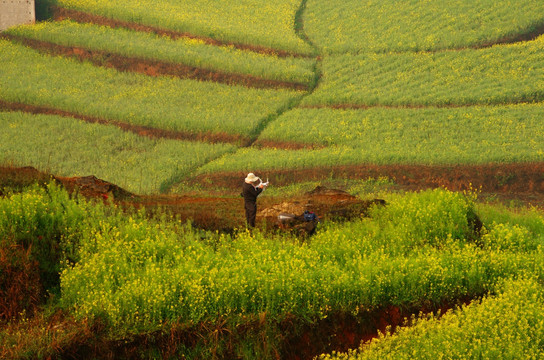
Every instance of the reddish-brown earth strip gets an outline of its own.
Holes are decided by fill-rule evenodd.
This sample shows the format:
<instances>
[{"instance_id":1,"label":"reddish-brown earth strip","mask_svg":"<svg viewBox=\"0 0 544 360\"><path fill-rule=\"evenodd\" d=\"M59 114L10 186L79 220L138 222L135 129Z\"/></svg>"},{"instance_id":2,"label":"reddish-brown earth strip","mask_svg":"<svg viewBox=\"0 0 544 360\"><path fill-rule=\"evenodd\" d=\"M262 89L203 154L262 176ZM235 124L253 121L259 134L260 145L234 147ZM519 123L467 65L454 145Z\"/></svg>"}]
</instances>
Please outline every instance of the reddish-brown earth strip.
<instances>
[{"instance_id":1,"label":"reddish-brown earth strip","mask_svg":"<svg viewBox=\"0 0 544 360\"><path fill-rule=\"evenodd\" d=\"M108 26L114 28L125 28L136 31L156 33L156 34L170 37L174 39L181 38L186 38L197 39L211 45L220 46L231 46L238 49L269 55L281 57L311 57L313 56L299 54L287 51L260 46L221 41L216 39L197 35L185 32L179 32L160 28L106 17L76 10L63 8L56 6L51 6L52 16L54 20L61 20L68 19L82 23L90 23Z\"/></svg>"},{"instance_id":2,"label":"reddish-brown earth strip","mask_svg":"<svg viewBox=\"0 0 544 360\"><path fill-rule=\"evenodd\" d=\"M32 39L6 34L2 34L0 37L10 40L49 54L75 58L81 61L88 61L96 65L111 68L125 72L133 72L142 73L149 76L171 76L183 79L192 79L202 81L208 81L222 83L230 85L240 85L253 88L283 88L302 91L307 91L309 87L305 84L266 79L244 74L239 74L227 73L180 64L171 63L155 60L130 57L98 50L92 50L80 47L59 45L44 41Z\"/></svg>"},{"instance_id":3,"label":"reddish-brown earth strip","mask_svg":"<svg viewBox=\"0 0 544 360\"><path fill-rule=\"evenodd\" d=\"M540 200L544 199L544 161L535 163L516 163L506 164L496 163L473 165L383 165L353 165L300 169L270 170L263 171L253 170L260 177L269 178L271 183L278 186L307 181L313 181L325 179L330 177L348 179L362 179L386 177L392 180L403 188L416 190L421 189L443 187L453 190L481 189L482 192L495 193L506 193L532 195ZM192 181L197 183L204 182L209 182L230 188L237 188L243 179L239 172L223 172L197 176Z\"/></svg>"},{"instance_id":4,"label":"reddish-brown earth strip","mask_svg":"<svg viewBox=\"0 0 544 360\"><path fill-rule=\"evenodd\" d=\"M242 136L224 133L214 133L210 132L202 133L196 133L159 129L146 126L137 125L103 119L91 116L79 114L63 110L51 108L46 106L31 105L19 103L7 102L0 99L0 110L15 111L21 111L36 114L45 114L76 118L91 123L96 123L116 126L123 130L137 134L141 136L146 136L152 138L159 138L180 140L201 141L212 143L231 143L244 146L250 143L250 139Z\"/></svg>"}]
</instances>

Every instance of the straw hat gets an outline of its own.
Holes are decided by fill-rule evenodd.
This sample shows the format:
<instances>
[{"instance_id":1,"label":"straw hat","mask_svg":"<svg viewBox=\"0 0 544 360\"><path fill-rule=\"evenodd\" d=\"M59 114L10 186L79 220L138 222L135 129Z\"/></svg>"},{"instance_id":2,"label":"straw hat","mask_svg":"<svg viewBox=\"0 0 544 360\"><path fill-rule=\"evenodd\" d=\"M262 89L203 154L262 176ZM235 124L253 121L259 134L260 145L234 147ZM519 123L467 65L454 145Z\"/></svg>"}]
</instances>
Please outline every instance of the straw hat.
<instances>
[{"instance_id":1,"label":"straw hat","mask_svg":"<svg viewBox=\"0 0 544 360\"><path fill-rule=\"evenodd\" d=\"M258 177L253 173L249 173L245 179L245 182L248 183L252 183L261 179Z\"/></svg>"}]
</instances>

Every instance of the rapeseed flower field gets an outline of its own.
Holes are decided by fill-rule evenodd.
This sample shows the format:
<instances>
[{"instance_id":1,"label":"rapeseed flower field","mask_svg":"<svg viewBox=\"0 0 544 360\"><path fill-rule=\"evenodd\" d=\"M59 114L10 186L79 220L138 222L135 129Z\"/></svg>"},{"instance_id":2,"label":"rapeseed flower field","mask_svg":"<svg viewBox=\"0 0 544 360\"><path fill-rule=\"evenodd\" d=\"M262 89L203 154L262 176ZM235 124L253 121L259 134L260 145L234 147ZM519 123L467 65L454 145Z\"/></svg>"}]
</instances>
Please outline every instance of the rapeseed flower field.
<instances>
[{"instance_id":1,"label":"rapeseed flower field","mask_svg":"<svg viewBox=\"0 0 544 360\"><path fill-rule=\"evenodd\" d=\"M214 174L227 178L252 171L274 175L274 170L303 181L304 171L324 169L332 182L335 167L376 165L455 166L538 164L544 163L544 66L543 43L544 3L535 0L369 1L279 0L275 1L143 0L55 0L48 20L9 29L0 38L0 166L31 167L63 177L94 175L142 196L201 190L200 185L211 188ZM544 328L544 216L541 208L505 207L480 201L478 191L455 192L444 188L379 193L387 206L372 206L367 213L344 222L324 221L315 235L306 239L295 234L242 228L217 233L198 228L160 211L133 210L107 199L89 200L49 182L22 189L0 187L0 298L4 300L16 266L35 270L46 298L34 319L24 311L5 323L0 312L0 358L69 357L88 351L106 357L121 353L150 358L240 358L245 359L312 358L330 359L543 358ZM137 60L142 68L152 61L303 86L304 91L278 85L256 86L165 76L148 76L119 67L111 68L106 60L119 56ZM104 62L53 55L55 46L65 47L75 54L99 53ZM56 317L71 319L81 337L61 341L51 334L68 332L68 322L53 326ZM497 172L494 179L507 185L519 174ZM240 200L237 190L217 188L223 198ZM538 195L542 180L535 176L527 186ZM332 352L335 341L346 341L337 346L350 351ZM203 183L191 188L190 181L204 178ZM363 327L376 332L363 335Z\"/></svg>"}]
</instances>

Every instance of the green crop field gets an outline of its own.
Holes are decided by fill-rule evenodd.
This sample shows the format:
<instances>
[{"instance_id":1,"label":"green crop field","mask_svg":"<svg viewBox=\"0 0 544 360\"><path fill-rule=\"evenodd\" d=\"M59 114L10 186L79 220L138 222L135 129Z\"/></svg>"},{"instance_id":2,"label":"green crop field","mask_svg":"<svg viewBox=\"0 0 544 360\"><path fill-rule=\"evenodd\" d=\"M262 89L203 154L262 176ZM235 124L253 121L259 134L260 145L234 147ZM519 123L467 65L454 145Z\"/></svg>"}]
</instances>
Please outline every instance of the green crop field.
<instances>
[{"instance_id":1,"label":"green crop field","mask_svg":"<svg viewBox=\"0 0 544 360\"><path fill-rule=\"evenodd\" d=\"M479 0L475 1L457 0L445 2L439 1L410 1L400 2L392 0L377 1L367 0L349 0L340 2L321 0L309 0L305 15L305 28L309 38L325 53L347 53L372 52L377 53L431 51L482 45L510 39L530 33L544 22L544 3L534 0L508 1Z\"/></svg>"},{"instance_id":2,"label":"green crop field","mask_svg":"<svg viewBox=\"0 0 544 360\"><path fill-rule=\"evenodd\" d=\"M209 45L200 40L184 38L174 40L164 36L88 24L81 24L70 21L44 22L31 26L23 26L11 28L5 31L5 34L44 41L65 46L76 46L91 50L99 50L131 57L162 61L229 73L253 75L261 78L310 85L314 79L313 67L315 63L314 59L270 56L236 49L232 47Z\"/></svg>"},{"instance_id":3,"label":"green crop field","mask_svg":"<svg viewBox=\"0 0 544 360\"><path fill-rule=\"evenodd\" d=\"M242 359L311 359L544 358L544 178L539 169L544 168L544 3L534 0L375 1L303 0L254 1L46 0L37 3L38 22L15 26L0 34L0 359L57 358ZM257 229L246 230L239 187L248 171L269 179L272 187L259 198L259 211L286 205L324 210L314 235L287 229L274 216L259 212ZM117 197L109 189L100 196L73 179L90 174L133 193ZM57 178L31 185L12 174L38 174L31 167ZM331 185L358 195L305 193L308 187ZM367 200L366 207L351 217L351 202ZM161 72L161 67L180 69L180 73Z\"/></svg>"},{"instance_id":4,"label":"green crop field","mask_svg":"<svg viewBox=\"0 0 544 360\"><path fill-rule=\"evenodd\" d=\"M85 1L61 0L57 2L59 6L88 12L116 19L154 26L165 29L195 34L229 42L234 42L253 45L261 45L302 54L312 54L313 49L296 35L294 29L295 15L300 5L300 1L290 0L279 0L269 4L257 3L253 1L233 2L219 2L206 0L186 1L163 0L158 3L151 0L144 0L132 1L122 0L113 2L105 0Z\"/></svg>"},{"instance_id":5,"label":"green crop field","mask_svg":"<svg viewBox=\"0 0 544 360\"><path fill-rule=\"evenodd\" d=\"M117 184L134 193L156 193L170 185L189 171L227 152L236 149L231 145L158 139L154 140L123 131L114 126L105 126L97 124L89 124L78 120L55 116L0 112L0 123L2 127L0 134L0 161L5 164L34 167L49 170L61 176L80 176L93 175Z\"/></svg>"},{"instance_id":6,"label":"green crop field","mask_svg":"<svg viewBox=\"0 0 544 360\"><path fill-rule=\"evenodd\" d=\"M0 41L0 59L6 66L0 77L3 86L0 90L0 98L4 100L35 105L47 106L80 114L162 129L192 132L223 132L242 135L251 134L262 120L279 109L286 106L290 100L300 97L300 93L283 90L252 89L207 82L182 80L166 77L157 78L105 69L63 58L45 56L31 49L5 41Z\"/></svg>"},{"instance_id":7,"label":"green crop field","mask_svg":"<svg viewBox=\"0 0 544 360\"><path fill-rule=\"evenodd\" d=\"M543 97L541 84L544 79L544 56L541 51L544 37L540 37L536 40L518 44L496 46L484 49L470 49L453 52L431 52L421 53L341 55L325 57L323 61L323 78L318 89L312 94L304 99L303 105L335 105L340 104L410 106L494 104L542 101Z\"/></svg>"}]
</instances>

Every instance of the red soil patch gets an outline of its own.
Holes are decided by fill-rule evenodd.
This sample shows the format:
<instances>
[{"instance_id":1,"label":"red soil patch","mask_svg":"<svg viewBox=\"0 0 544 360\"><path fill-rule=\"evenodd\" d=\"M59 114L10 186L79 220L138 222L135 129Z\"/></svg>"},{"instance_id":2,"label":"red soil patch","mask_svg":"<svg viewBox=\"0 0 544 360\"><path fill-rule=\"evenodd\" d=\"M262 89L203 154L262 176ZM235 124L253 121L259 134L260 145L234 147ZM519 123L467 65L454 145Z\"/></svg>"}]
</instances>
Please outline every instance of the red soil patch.
<instances>
[{"instance_id":1,"label":"red soil patch","mask_svg":"<svg viewBox=\"0 0 544 360\"><path fill-rule=\"evenodd\" d=\"M402 308L398 306L390 305L372 310L362 310L359 314L341 313L331 314L326 318L293 330L296 326L296 319L294 325L284 321L285 331L292 336L285 339L282 359L293 360L313 359L314 357L324 353L332 353L333 351L346 352L350 349L357 349L362 342L368 342L389 330L393 331L400 326L408 325L412 316L417 316L421 313L426 314L433 314L440 317L450 309L454 309L463 304L468 305L472 299L464 298L454 302L444 302L440 305L425 307Z\"/></svg>"},{"instance_id":2,"label":"red soil patch","mask_svg":"<svg viewBox=\"0 0 544 360\"><path fill-rule=\"evenodd\" d=\"M42 302L45 296L45 292L41 283L39 265L37 261L32 259L31 252L31 248L25 249L21 246L15 245L0 246L0 282L0 321L7 321L16 319L24 313L28 316L33 314Z\"/></svg>"},{"instance_id":3,"label":"red soil patch","mask_svg":"<svg viewBox=\"0 0 544 360\"><path fill-rule=\"evenodd\" d=\"M1 37L49 54L75 58L80 61L88 61L97 66L101 66L115 69L119 71L141 73L150 76L171 76L183 79L189 79L222 83L230 85L240 85L252 88L283 88L302 91L308 91L308 86L304 84L273 80L256 77L251 75L227 73L190 66L155 60L129 57L104 51L87 49L79 47L59 45L44 41L32 39L6 34L2 34Z\"/></svg>"},{"instance_id":4,"label":"red soil patch","mask_svg":"<svg viewBox=\"0 0 544 360\"><path fill-rule=\"evenodd\" d=\"M231 46L242 50L281 57L311 57L306 55L254 45L243 44L230 42L226 42L185 32L179 32L146 25L109 18L102 16L75 10L63 8L55 6L51 6L51 10L53 14L53 19L60 20L68 19L82 23L91 23L108 26L114 28L125 28L136 31L156 33L156 34L170 37L174 39L181 38L186 38L197 39L211 45L220 46Z\"/></svg>"},{"instance_id":5,"label":"red soil patch","mask_svg":"<svg viewBox=\"0 0 544 360\"><path fill-rule=\"evenodd\" d=\"M444 187L454 191L460 191L472 188L481 190L480 198L490 198L502 201L515 201L530 205L544 206L544 162L533 164L501 164L453 166L382 165L350 166L316 169L271 171L266 174L276 186L280 186L307 180L318 181L332 177L350 179L362 179L387 177L393 180L392 189L412 191L430 188ZM183 221L189 220L198 228L228 232L245 227L243 200L239 195L244 176L237 173L222 173L200 176L190 181L209 187L209 196L195 195L157 195L141 196L130 193L114 185L93 177L66 178L56 177L69 191L76 191L88 197L114 201L125 207L147 207L152 214L155 209L165 210L177 216ZM257 222L259 227L272 228L277 227L277 218L270 218L262 210L273 209L288 201L293 204L300 204L315 212L322 220L331 217L348 218L354 214L359 214L365 210L366 203L355 199L348 199L344 195L307 193L292 196L288 199L269 196L259 197ZM12 168L0 167L0 189L4 186L15 186L29 184L33 181L47 181L51 176L31 168Z\"/></svg>"},{"instance_id":6,"label":"red soil patch","mask_svg":"<svg viewBox=\"0 0 544 360\"><path fill-rule=\"evenodd\" d=\"M116 121L112 121L96 117L79 114L63 110L51 108L50 107L8 102L0 100L0 110L15 111L21 111L36 114L42 114L55 115L67 117L71 117L91 123L96 123L116 126L125 131L152 138L160 138L180 140L203 141L211 143L231 143L243 146L252 143L250 139L239 135L235 135L224 133L214 133L208 132L196 133L159 129L150 127L125 123Z\"/></svg>"},{"instance_id":7,"label":"red soil patch","mask_svg":"<svg viewBox=\"0 0 544 360\"><path fill-rule=\"evenodd\" d=\"M241 355L237 351L241 341L251 341L256 349L268 354L267 358L273 358L289 360L310 360L321 354L357 348L361 342L367 342L377 337L379 332L384 333L388 327L391 331L400 326L408 325L412 314L416 316L422 311L427 314L433 313L438 316L460 305L469 303L470 299L436 306L432 309L424 309L413 307L409 309L391 305L372 310L361 311L356 315L343 312L333 313L324 319L311 321L290 316L285 319L278 321L264 314L244 316L241 320L234 324L220 318L215 321L207 321L197 324L167 324L162 330L146 334L138 334L119 340L111 340L104 336L104 327L99 324L83 324L82 329L85 334L90 329L94 329L95 336L76 338L73 344L62 343L56 353L63 358L98 358L111 359L115 358L132 359L140 358L146 354L161 352L161 358L176 358L188 350L205 348L216 352L214 358L219 359L237 359Z\"/></svg>"},{"instance_id":8,"label":"red soil patch","mask_svg":"<svg viewBox=\"0 0 544 360\"><path fill-rule=\"evenodd\" d=\"M0 343L0 359L9 359L37 358L44 359L88 359L84 355L96 350L92 347L97 345L97 334L104 334L105 325L98 321L91 322L87 319L75 319L69 314L60 310L51 315L39 313L25 321L8 323L2 328L2 332L6 339L6 343ZM13 344L14 339L19 340ZM64 357L63 354L71 354Z\"/></svg>"}]
</instances>

